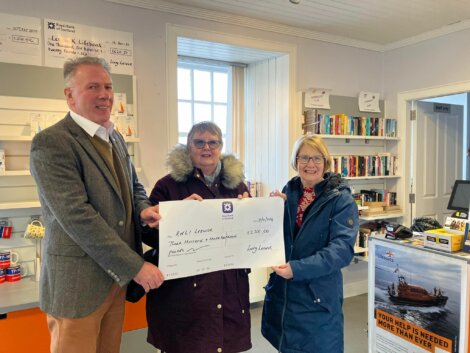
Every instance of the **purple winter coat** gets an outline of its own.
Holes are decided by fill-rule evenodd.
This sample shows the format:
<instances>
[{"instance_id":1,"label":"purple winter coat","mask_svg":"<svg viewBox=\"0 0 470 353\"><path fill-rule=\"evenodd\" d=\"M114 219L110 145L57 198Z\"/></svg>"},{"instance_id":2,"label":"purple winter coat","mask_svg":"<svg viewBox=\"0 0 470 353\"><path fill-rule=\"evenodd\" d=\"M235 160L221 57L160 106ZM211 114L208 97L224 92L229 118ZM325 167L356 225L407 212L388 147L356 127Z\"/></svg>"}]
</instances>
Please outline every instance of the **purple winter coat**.
<instances>
[{"instance_id":1,"label":"purple winter coat","mask_svg":"<svg viewBox=\"0 0 470 353\"><path fill-rule=\"evenodd\" d=\"M148 293L146 310L148 325L148 342L165 353L235 353L251 349L248 270L241 270L226 270L166 281L159 288ZM243 165L232 156L223 156L221 160L222 168L211 187L207 187L201 172L193 167L185 146L179 145L169 153L168 163L171 172L156 183L150 197L153 205L163 201L184 199L195 192L205 199L226 198L234 198L248 190L243 181Z\"/></svg>"}]
</instances>

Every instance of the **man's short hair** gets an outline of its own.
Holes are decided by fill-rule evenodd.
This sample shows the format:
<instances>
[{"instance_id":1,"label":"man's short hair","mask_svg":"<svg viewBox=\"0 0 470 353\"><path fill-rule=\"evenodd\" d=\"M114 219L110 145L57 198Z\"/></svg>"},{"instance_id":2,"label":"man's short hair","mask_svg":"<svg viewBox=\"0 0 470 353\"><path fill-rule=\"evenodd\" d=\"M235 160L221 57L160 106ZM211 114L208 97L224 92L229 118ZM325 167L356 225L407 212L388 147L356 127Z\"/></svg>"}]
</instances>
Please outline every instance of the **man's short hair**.
<instances>
[{"instance_id":1,"label":"man's short hair","mask_svg":"<svg viewBox=\"0 0 470 353\"><path fill-rule=\"evenodd\" d=\"M78 66L83 65L99 65L109 73L107 74L111 74L111 69L109 65L105 59L97 57L87 56L82 57L78 57L69 59L64 63L63 70L63 74L65 86L67 88L71 86L74 77Z\"/></svg>"}]
</instances>

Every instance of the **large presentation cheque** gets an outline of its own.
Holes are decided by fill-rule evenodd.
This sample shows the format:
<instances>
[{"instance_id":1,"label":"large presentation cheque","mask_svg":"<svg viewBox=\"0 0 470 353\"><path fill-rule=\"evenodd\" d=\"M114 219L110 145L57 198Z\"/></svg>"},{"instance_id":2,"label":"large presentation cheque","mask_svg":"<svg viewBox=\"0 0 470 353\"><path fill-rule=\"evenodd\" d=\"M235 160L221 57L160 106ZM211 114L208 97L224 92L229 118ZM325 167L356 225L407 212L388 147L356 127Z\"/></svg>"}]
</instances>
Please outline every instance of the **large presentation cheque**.
<instances>
[{"instance_id":1,"label":"large presentation cheque","mask_svg":"<svg viewBox=\"0 0 470 353\"><path fill-rule=\"evenodd\" d=\"M167 280L211 272L224 269L266 267L285 263L283 232L283 219L284 201L278 197L267 197L265 198L226 199L215 199L199 201L189 200L161 202L158 207L161 217L159 228L159 267Z\"/></svg>"}]
</instances>

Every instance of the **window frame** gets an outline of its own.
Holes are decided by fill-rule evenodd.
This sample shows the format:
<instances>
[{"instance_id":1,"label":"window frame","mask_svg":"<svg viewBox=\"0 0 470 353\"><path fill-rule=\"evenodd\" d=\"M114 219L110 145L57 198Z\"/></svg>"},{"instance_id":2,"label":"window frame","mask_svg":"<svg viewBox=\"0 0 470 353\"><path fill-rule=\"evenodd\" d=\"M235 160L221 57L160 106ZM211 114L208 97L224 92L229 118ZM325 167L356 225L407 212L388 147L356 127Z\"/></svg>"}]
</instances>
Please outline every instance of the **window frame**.
<instances>
[{"instance_id":1,"label":"window frame","mask_svg":"<svg viewBox=\"0 0 470 353\"><path fill-rule=\"evenodd\" d=\"M177 64L177 70L181 68L190 70L191 99L180 99L177 89L177 106L178 130L178 141L186 143L188 133L180 131L179 103L189 103L191 106L191 122L190 126L193 126L195 122L195 104L201 103L211 105L211 114L210 121L214 122L214 108L217 106L226 106L226 132L222 131L224 144L223 149L223 153L230 153L232 149L232 68L230 64L226 63L201 63L200 61L194 62L187 58L183 60L179 58ZM208 101L195 100L194 97L195 88L194 79L194 70L209 71L210 73L210 78L211 90L210 94L211 98L210 102ZM218 72L227 74L227 103L214 102L214 73ZM178 72L177 74L177 87L178 89Z\"/></svg>"}]
</instances>

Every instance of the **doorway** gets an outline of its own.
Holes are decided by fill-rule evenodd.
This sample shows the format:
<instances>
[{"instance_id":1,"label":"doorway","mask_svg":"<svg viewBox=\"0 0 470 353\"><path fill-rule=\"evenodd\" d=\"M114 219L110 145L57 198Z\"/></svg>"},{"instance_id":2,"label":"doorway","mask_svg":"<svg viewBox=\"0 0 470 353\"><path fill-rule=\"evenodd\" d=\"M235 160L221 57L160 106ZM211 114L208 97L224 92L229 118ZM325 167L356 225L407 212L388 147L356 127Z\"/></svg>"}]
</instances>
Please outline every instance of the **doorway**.
<instances>
[{"instance_id":1,"label":"doorway","mask_svg":"<svg viewBox=\"0 0 470 353\"><path fill-rule=\"evenodd\" d=\"M468 103L468 93L470 89L470 81L456 84L429 88L413 91L398 93L398 116L406 118L402 122L401 137L403 141L398 152L403 158L403 179L400 183L399 190L400 194L404 196L405 215L404 224L411 225L414 217L421 215L436 215L440 213L439 218L444 218L446 209L452 186L455 179L468 179L467 140L469 135L466 114ZM460 145L458 151L449 152L451 149L447 143L443 161L451 162L454 157L453 167L450 174L447 168L440 169L445 174L439 178L435 177L439 172L439 162L432 166L428 163L428 167L432 170L433 176L442 190L441 195L445 198L439 202L440 211L433 212L420 207L424 203L409 203L408 196L417 192L418 175L418 173L425 174L429 171L418 170L416 165L418 140L423 147L422 136L424 132L423 127L417 128L417 124L410 119L411 111L417 108L419 100L423 104L427 102L444 102L444 104L464 105L462 122L454 121L455 126L451 127L452 123L446 128L453 129L456 137L461 132L461 142L456 138L450 142ZM434 127L438 129L436 118L433 123L428 128ZM420 162L427 161L422 154ZM438 137L443 135L436 132ZM438 187L433 185L435 191ZM444 219L438 220L443 223ZM440 141L442 147L443 141Z\"/></svg>"},{"instance_id":2,"label":"doorway","mask_svg":"<svg viewBox=\"0 0 470 353\"><path fill-rule=\"evenodd\" d=\"M413 131L415 128L417 133L413 134L412 143L413 158L411 159L412 179L416 185L415 190L414 217L430 217L436 219L439 223L444 224L446 217L451 215L452 211L446 210L455 180L462 179L464 172L463 153L464 119L464 105L441 103L446 100L438 97L432 99L422 100L415 102L416 119L412 121Z\"/></svg>"}]
</instances>

